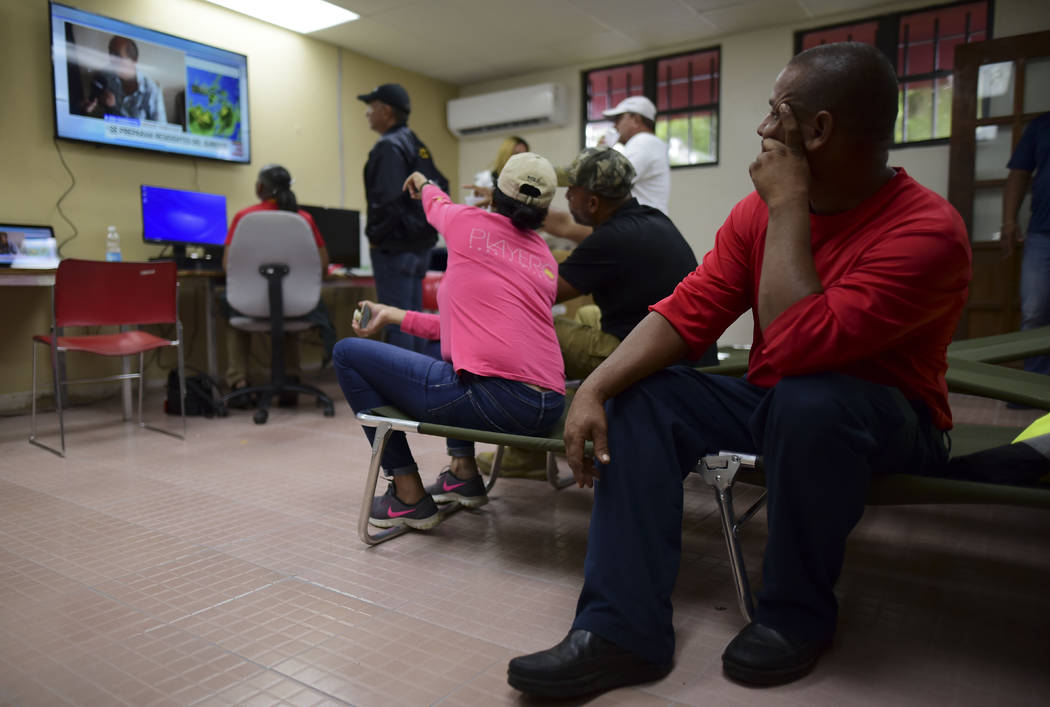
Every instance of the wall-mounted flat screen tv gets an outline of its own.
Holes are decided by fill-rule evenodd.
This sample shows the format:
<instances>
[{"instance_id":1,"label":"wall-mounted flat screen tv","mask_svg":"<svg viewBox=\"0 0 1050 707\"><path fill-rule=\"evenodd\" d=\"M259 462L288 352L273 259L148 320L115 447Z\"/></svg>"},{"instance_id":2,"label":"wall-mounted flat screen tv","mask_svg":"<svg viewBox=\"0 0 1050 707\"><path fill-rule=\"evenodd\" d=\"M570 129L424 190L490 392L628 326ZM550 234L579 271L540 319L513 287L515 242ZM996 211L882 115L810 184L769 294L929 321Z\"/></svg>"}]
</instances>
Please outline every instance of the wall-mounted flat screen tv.
<instances>
[{"instance_id":1,"label":"wall-mounted flat screen tv","mask_svg":"<svg viewBox=\"0 0 1050 707\"><path fill-rule=\"evenodd\" d=\"M250 162L250 144L247 60L246 56L56 3L50 3L50 18L53 96L56 135L61 138L243 163Z\"/></svg>"}]
</instances>

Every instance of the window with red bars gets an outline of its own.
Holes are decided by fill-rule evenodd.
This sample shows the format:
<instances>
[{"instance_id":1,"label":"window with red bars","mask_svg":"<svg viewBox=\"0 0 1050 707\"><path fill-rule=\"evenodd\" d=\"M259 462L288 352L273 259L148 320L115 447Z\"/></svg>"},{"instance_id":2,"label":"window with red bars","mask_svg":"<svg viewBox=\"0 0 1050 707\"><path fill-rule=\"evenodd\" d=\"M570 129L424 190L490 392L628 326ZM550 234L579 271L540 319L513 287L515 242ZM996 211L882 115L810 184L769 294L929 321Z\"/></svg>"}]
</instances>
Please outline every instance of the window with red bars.
<instances>
[{"instance_id":1,"label":"window with red bars","mask_svg":"<svg viewBox=\"0 0 1050 707\"><path fill-rule=\"evenodd\" d=\"M856 41L872 45L876 45L876 36L878 25L878 21L869 21L833 27L822 30L816 30L804 33L800 51L824 44L847 41Z\"/></svg>"},{"instance_id":2,"label":"window with red bars","mask_svg":"<svg viewBox=\"0 0 1050 707\"><path fill-rule=\"evenodd\" d=\"M583 74L585 113L583 137L584 146L589 147L606 141L613 122L603 116L603 111L615 106L627 96L646 95L657 107L655 130L657 136L668 143L669 156L672 166L716 164L718 160L718 125L720 82L720 49L714 48L588 71Z\"/></svg>"},{"instance_id":3,"label":"window with red bars","mask_svg":"<svg viewBox=\"0 0 1050 707\"><path fill-rule=\"evenodd\" d=\"M796 32L796 52L826 43L840 41L859 41L879 47L895 66L900 84L898 120L895 129L895 141L899 146L947 139L951 132L952 75L955 47L961 44L985 40L991 37L991 2L985 0L978 2L961 2L905 12L894 13L847 24Z\"/></svg>"}]
</instances>

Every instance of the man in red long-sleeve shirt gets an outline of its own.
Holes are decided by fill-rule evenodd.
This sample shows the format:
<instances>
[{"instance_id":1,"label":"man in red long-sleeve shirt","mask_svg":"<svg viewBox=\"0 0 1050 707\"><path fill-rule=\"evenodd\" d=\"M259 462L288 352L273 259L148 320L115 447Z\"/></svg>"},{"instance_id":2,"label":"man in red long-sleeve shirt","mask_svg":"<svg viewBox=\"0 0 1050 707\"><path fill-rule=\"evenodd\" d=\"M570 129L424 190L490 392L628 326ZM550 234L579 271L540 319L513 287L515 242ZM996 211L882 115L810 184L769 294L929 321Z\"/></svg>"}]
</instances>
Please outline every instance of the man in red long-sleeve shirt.
<instances>
[{"instance_id":1,"label":"man in red long-sleeve shirt","mask_svg":"<svg viewBox=\"0 0 1050 707\"><path fill-rule=\"evenodd\" d=\"M584 583L571 632L552 649L511 660L509 684L531 694L569 696L662 678L671 668L675 644L670 600L681 554L682 481L701 456L725 449L764 455L769 533L754 620L727 646L722 663L727 676L740 682L770 685L798 679L812 668L834 633L838 610L832 589L841 569L846 538L862 515L870 475L895 469L938 470L948 457L943 433L952 426L945 380L947 346L967 296L971 254L963 221L946 201L886 163L898 107L896 72L877 49L857 42L819 46L795 56L774 83L769 113L758 128L762 150L749 169L756 190L734 207L701 265L649 314L579 389L564 428L569 459L578 483L595 488ZM669 365L710 345L742 313L750 309L756 322L747 379L729 379ZM583 457L586 440L593 440L596 460Z\"/></svg>"}]
</instances>

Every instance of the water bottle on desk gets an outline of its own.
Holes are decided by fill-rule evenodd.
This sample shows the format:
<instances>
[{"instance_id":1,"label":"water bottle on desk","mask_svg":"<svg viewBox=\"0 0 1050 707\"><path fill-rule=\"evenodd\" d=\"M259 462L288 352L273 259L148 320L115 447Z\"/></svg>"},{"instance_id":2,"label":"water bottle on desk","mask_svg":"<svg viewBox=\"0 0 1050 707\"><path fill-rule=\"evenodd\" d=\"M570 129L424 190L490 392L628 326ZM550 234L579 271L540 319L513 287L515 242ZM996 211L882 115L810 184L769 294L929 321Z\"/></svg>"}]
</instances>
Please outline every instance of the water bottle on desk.
<instances>
[{"instance_id":1,"label":"water bottle on desk","mask_svg":"<svg viewBox=\"0 0 1050 707\"><path fill-rule=\"evenodd\" d=\"M107 228L106 245L106 251L105 260L111 262L119 262L122 260L119 236L116 227L111 225Z\"/></svg>"}]
</instances>

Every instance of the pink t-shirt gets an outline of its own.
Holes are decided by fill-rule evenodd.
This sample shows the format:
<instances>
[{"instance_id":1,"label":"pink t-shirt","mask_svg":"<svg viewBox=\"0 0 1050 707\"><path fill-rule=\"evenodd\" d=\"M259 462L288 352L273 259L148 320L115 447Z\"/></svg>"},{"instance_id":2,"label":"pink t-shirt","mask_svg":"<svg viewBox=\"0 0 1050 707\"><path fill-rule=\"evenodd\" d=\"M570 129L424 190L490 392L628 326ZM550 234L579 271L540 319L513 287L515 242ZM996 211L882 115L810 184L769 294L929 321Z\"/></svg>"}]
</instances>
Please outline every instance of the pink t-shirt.
<instances>
[{"instance_id":1,"label":"pink t-shirt","mask_svg":"<svg viewBox=\"0 0 1050 707\"><path fill-rule=\"evenodd\" d=\"M466 371L477 375L521 381L564 394L564 367L551 312L557 289L557 265L543 239L536 232L519 230L504 216L454 202L436 186L425 185L421 200L428 220L444 237L448 250L448 266L438 294L439 315L408 311L402 323L401 331L428 339L440 339L443 358L452 363L457 372Z\"/></svg>"}]
</instances>

